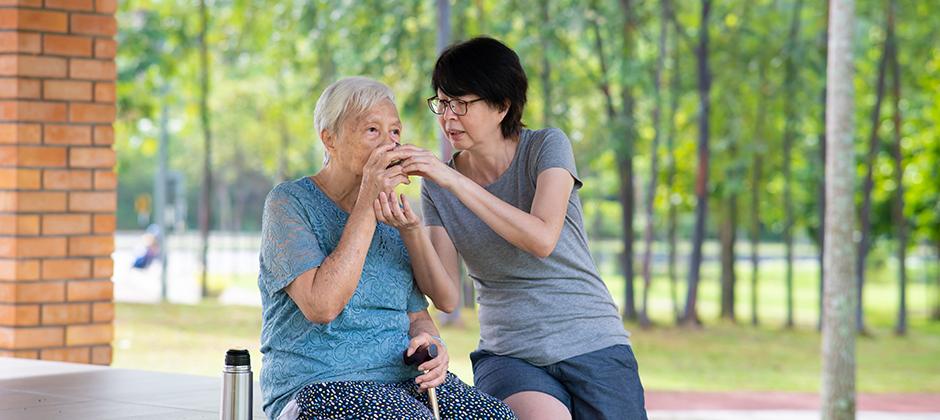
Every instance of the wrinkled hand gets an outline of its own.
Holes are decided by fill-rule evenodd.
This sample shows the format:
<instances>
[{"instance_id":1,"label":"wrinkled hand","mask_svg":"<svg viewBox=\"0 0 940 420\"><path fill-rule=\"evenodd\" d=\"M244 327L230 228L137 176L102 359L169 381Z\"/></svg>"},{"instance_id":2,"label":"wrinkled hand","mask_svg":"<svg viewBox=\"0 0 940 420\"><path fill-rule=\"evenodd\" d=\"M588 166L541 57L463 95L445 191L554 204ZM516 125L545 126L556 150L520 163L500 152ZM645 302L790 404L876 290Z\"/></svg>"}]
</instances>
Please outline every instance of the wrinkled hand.
<instances>
[{"instance_id":1,"label":"wrinkled hand","mask_svg":"<svg viewBox=\"0 0 940 420\"><path fill-rule=\"evenodd\" d=\"M438 356L422 364L417 367L423 374L415 378L415 381L421 390L425 390L431 387L436 387L440 385L445 381L449 362L449 358L446 347L440 342L427 333L422 332L411 339L406 354L410 356L420 347L435 344L438 350Z\"/></svg>"},{"instance_id":2,"label":"wrinkled hand","mask_svg":"<svg viewBox=\"0 0 940 420\"><path fill-rule=\"evenodd\" d=\"M404 145L399 149L409 154L401 163L403 172L408 175L415 175L430 179L442 187L447 188L454 183L459 175L459 173L442 161L430 151L411 145Z\"/></svg>"},{"instance_id":3,"label":"wrinkled hand","mask_svg":"<svg viewBox=\"0 0 940 420\"><path fill-rule=\"evenodd\" d=\"M411 154L400 147L396 148L394 143L376 147L370 155L368 160L363 168L363 175L360 186L359 199L364 203L371 203L378 198L380 192L391 192L399 184L409 184L410 181L400 165L389 166L393 162L402 159Z\"/></svg>"},{"instance_id":4,"label":"wrinkled hand","mask_svg":"<svg viewBox=\"0 0 940 420\"><path fill-rule=\"evenodd\" d=\"M373 203L376 219L398 229L402 234L413 231L421 226L421 220L412 209L407 199L401 193L396 200L394 192L387 193L382 191L379 196Z\"/></svg>"}]
</instances>

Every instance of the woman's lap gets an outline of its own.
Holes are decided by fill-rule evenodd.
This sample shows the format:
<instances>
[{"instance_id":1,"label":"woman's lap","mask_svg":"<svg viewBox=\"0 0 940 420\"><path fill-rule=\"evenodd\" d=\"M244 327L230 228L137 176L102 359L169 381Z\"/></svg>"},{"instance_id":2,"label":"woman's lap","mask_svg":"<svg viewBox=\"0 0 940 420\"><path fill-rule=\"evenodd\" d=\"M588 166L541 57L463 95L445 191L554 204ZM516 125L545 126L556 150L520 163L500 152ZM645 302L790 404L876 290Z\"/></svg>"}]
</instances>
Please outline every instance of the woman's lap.
<instances>
[{"instance_id":1,"label":"woman's lap","mask_svg":"<svg viewBox=\"0 0 940 420\"><path fill-rule=\"evenodd\" d=\"M646 419L642 384L639 378L637 364L631 348L625 345L616 345L572 358L547 366L536 366L520 359L476 351L471 354L476 386L482 391L503 399L521 391L537 391L553 396L567 406L574 419Z\"/></svg>"},{"instance_id":2,"label":"woman's lap","mask_svg":"<svg viewBox=\"0 0 940 420\"><path fill-rule=\"evenodd\" d=\"M412 379L397 383L384 383L360 381L319 383L306 386L294 397L301 411L299 419L336 419L369 418L392 419L432 419L427 392L421 392ZM436 388L442 419L515 419L510 409L499 400L483 393L459 380L456 376L448 372L446 381Z\"/></svg>"}]
</instances>

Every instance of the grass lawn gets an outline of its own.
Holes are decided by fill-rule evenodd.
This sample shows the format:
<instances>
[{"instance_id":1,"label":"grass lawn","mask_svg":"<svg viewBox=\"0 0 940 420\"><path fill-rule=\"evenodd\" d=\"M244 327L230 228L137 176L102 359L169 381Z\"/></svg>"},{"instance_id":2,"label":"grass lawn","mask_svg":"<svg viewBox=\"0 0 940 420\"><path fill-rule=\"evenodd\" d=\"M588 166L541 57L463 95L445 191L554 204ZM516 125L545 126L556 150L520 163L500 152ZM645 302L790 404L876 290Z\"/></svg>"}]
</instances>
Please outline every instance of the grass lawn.
<instances>
[{"instance_id":1,"label":"grass lawn","mask_svg":"<svg viewBox=\"0 0 940 420\"><path fill-rule=\"evenodd\" d=\"M740 265L736 311L740 320L738 324L717 321L718 303L717 267L705 265L700 293L700 314L706 326L698 331L671 326L671 303L665 278L657 277L651 291L650 305L652 317L660 325L646 331L627 323L640 365L642 380L649 390L749 390L818 391L820 380L820 335L815 331L817 297L815 265L799 264L795 274L797 328L790 330L782 328L785 311L782 264L767 263L762 270L759 291L761 327L749 326L750 275L746 265ZM113 366L118 367L216 376L220 373L225 350L232 346L251 349L253 369L258 374L260 367L259 339L260 307L224 306L210 301L199 305L159 305L118 303L116 316ZM908 294L910 329L908 337L895 337L891 331L895 317L897 294L889 266L872 268L866 288L866 315L872 335L858 339L858 389L862 392L940 392L940 323L927 321L928 295L936 292L920 281L924 276L914 271ZM467 382L472 382L472 373L467 355L477 345L478 333L475 312L463 310L464 328L443 328L442 333L451 354L451 370ZM614 275L604 275L616 301L621 300L623 282Z\"/></svg>"}]
</instances>

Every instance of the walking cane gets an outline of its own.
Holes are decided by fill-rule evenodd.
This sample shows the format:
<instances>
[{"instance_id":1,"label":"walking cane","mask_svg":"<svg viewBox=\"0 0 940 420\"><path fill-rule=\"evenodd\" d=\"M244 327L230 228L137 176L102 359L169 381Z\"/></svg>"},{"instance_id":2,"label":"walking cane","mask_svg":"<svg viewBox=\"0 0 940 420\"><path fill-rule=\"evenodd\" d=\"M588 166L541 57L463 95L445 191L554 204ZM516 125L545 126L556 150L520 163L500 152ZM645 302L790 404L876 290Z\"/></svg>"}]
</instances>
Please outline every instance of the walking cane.
<instances>
[{"instance_id":1,"label":"walking cane","mask_svg":"<svg viewBox=\"0 0 940 420\"><path fill-rule=\"evenodd\" d=\"M406 365L412 365L416 367L427 361L432 359L438 356L437 346L434 344L427 346L421 346L409 357L406 349L403 355L403 360ZM428 394L433 415L435 420L440 420L439 407L436 395L436 389L433 387L428 387Z\"/></svg>"}]
</instances>

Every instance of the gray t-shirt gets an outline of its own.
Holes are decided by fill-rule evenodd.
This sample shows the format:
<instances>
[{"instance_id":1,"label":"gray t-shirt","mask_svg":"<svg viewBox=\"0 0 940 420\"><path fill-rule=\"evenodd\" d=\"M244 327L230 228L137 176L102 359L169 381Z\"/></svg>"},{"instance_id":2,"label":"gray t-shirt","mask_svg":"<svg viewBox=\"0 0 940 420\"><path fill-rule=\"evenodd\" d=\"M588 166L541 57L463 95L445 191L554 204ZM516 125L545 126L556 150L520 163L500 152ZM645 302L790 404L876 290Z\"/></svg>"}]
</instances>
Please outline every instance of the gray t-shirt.
<instances>
[{"instance_id":1,"label":"gray t-shirt","mask_svg":"<svg viewBox=\"0 0 940 420\"><path fill-rule=\"evenodd\" d=\"M566 218L556 247L549 257L539 258L514 246L501 237L458 200L456 196L426 178L421 189L425 225L444 227L465 262L476 287L481 335L479 349L499 355L521 358L535 365L543 366L618 344L629 344L629 339L610 294L600 277L589 251L583 223L582 208L577 192L582 184L578 177L570 142L562 130L551 129L523 130L512 163L497 180L484 188L500 199L526 212L531 212L538 174L549 168L560 167L569 171L576 182L568 201Z\"/></svg>"}]
</instances>

